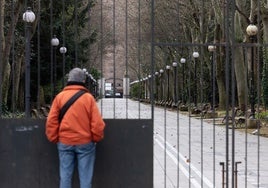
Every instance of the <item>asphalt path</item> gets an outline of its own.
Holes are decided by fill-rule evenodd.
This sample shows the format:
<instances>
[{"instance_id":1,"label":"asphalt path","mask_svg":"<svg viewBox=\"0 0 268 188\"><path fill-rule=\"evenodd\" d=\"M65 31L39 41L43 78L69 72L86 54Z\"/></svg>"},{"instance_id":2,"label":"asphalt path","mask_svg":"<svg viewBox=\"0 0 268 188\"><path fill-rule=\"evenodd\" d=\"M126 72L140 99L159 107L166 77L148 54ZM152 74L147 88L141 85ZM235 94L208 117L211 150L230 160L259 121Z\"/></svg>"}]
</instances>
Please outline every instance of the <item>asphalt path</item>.
<instances>
[{"instance_id":1,"label":"asphalt path","mask_svg":"<svg viewBox=\"0 0 268 188\"><path fill-rule=\"evenodd\" d=\"M240 187L254 188L259 187L264 188L268 188L268 138L264 138L256 135L246 134L240 131L230 129L226 129L226 125L217 125L214 123L209 123L198 117L191 117L182 114L177 111L161 107L153 107L149 104L140 103L129 99L111 98L107 99L103 99L98 102L101 112L104 118L126 119L147 119L154 118L154 188L192 187L195 188L203 187L207 188L218 187L223 187L223 183L226 184L226 161L229 160L228 165L228 187ZM237 171L236 175L232 176L232 172L236 172L235 167L237 167ZM224 164L224 173L223 166L219 164ZM229 147L226 146L229 142ZM152 108L154 113L152 114ZM228 152L228 158L226 157Z\"/></svg>"}]
</instances>

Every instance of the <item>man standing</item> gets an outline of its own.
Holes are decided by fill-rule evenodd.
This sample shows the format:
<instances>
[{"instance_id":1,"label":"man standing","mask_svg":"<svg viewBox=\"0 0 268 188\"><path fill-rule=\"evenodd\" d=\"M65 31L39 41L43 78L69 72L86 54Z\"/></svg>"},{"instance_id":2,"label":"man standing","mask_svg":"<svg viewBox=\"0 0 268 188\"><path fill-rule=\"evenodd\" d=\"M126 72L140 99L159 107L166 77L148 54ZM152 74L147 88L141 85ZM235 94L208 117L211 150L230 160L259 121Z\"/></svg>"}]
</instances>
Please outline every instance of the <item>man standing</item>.
<instances>
[{"instance_id":1,"label":"man standing","mask_svg":"<svg viewBox=\"0 0 268 188\"><path fill-rule=\"evenodd\" d=\"M71 188L72 180L75 164L77 165L80 183L80 188L91 188L94 164L95 160L95 151L96 143L103 139L105 125L98 108L94 97L89 92L85 86L86 74L81 68L74 68L69 73L67 86L54 98L46 123L46 135L49 141L53 143L57 143L60 167L60 188ZM86 92L72 103L61 120L59 120L60 111L66 102L73 96L81 90Z\"/></svg>"}]
</instances>

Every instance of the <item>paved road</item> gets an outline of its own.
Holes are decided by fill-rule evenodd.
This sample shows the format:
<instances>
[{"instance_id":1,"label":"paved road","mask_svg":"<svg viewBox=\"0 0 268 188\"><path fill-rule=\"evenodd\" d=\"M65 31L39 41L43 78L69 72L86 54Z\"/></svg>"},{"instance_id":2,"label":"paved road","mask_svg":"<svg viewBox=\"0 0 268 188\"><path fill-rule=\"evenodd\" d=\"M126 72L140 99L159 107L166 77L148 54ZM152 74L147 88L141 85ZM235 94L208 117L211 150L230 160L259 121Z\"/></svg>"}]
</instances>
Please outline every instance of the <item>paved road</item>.
<instances>
[{"instance_id":1,"label":"paved road","mask_svg":"<svg viewBox=\"0 0 268 188\"><path fill-rule=\"evenodd\" d=\"M224 125L216 125L212 123L208 123L201 119L195 118L162 108L154 107L154 188L192 187L194 188L203 187L207 188L218 187L222 187L222 167L219 162L226 162L226 130ZM268 139L252 135L248 135L239 131L235 131L233 136L231 128L228 130L229 136L229 187L232 187L231 184L235 179L232 180L231 175L232 169L236 165L232 165L232 161L237 162L237 182L238 188L244 187L253 188L257 187L268 188ZM152 117L151 105L139 103L135 101L122 99L104 99L98 102L104 118L127 118L131 119L136 118L147 119ZM232 159L232 148L235 153L234 161ZM232 138L234 138L234 149L232 146Z\"/></svg>"}]
</instances>

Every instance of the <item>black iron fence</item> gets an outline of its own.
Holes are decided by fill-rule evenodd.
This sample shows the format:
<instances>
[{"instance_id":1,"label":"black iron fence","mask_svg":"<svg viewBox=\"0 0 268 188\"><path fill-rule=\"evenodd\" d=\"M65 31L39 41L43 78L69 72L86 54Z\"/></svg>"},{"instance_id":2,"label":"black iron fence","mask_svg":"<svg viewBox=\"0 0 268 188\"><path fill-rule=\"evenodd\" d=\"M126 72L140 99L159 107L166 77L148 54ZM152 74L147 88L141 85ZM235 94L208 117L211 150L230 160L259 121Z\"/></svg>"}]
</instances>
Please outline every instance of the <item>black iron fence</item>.
<instances>
[{"instance_id":1,"label":"black iron fence","mask_svg":"<svg viewBox=\"0 0 268 188\"><path fill-rule=\"evenodd\" d=\"M162 158L158 162L154 162L154 168L163 171L160 187L219 187L218 181L222 187L267 187L266 151L267 121L268 88L267 41L266 4L260 0L248 2L220 1L207 1L203 0L189 1L178 0L174 1L130 1L124 0L102 1L50 1L24 1L22 6L21 1L1 2L0 16L0 86L0 116L6 124L15 120L5 118L16 117L39 118L46 118L52 98L64 87L66 74L73 67L81 67L88 71L87 87L99 101L99 107L104 117L114 119L125 119L130 121L134 119L154 121L154 149ZM112 93L120 92L120 99L112 98L104 99L107 84ZM169 164L170 160L177 169L175 173L170 173ZM188 182L181 181L186 177ZM6 127L7 131L13 131ZM208 142L205 138L211 138Z\"/></svg>"}]
</instances>

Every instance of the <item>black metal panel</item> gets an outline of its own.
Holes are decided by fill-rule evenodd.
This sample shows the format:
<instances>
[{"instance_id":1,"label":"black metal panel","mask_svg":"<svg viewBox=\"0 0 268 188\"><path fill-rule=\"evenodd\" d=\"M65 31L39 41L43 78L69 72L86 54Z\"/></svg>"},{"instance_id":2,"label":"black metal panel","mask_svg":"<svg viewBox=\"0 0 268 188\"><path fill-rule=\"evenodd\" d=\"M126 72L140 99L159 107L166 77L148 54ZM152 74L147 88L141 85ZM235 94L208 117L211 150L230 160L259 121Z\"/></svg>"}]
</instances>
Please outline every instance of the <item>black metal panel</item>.
<instances>
[{"instance_id":1,"label":"black metal panel","mask_svg":"<svg viewBox=\"0 0 268 188\"><path fill-rule=\"evenodd\" d=\"M107 126L105 130L105 139L97 145L97 156L93 181L93 188L108 188L133 187L146 188L153 187L153 126L152 120L105 120ZM45 120L21 119L0 119L0 183L2 188L29 188L33 187L40 188L58 188L58 161L56 145L49 143L46 138L44 133L45 129ZM77 173L75 173L74 182L74 187L79 187Z\"/></svg>"},{"instance_id":2,"label":"black metal panel","mask_svg":"<svg viewBox=\"0 0 268 188\"><path fill-rule=\"evenodd\" d=\"M10 119L1 119L0 132L0 183L2 188L23 188L38 187L42 188L53 187L57 187L58 181L58 165L57 150L55 145L48 142L44 134L44 130L45 121L43 120Z\"/></svg>"},{"instance_id":3,"label":"black metal panel","mask_svg":"<svg viewBox=\"0 0 268 188\"><path fill-rule=\"evenodd\" d=\"M125 120L111 119L106 121L107 125L105 133L105 139L98 145L97 152L96 165L94 181L96 188L145 188L153 188L153 125L152 120Z\"/></svg>"}]
</instances>

